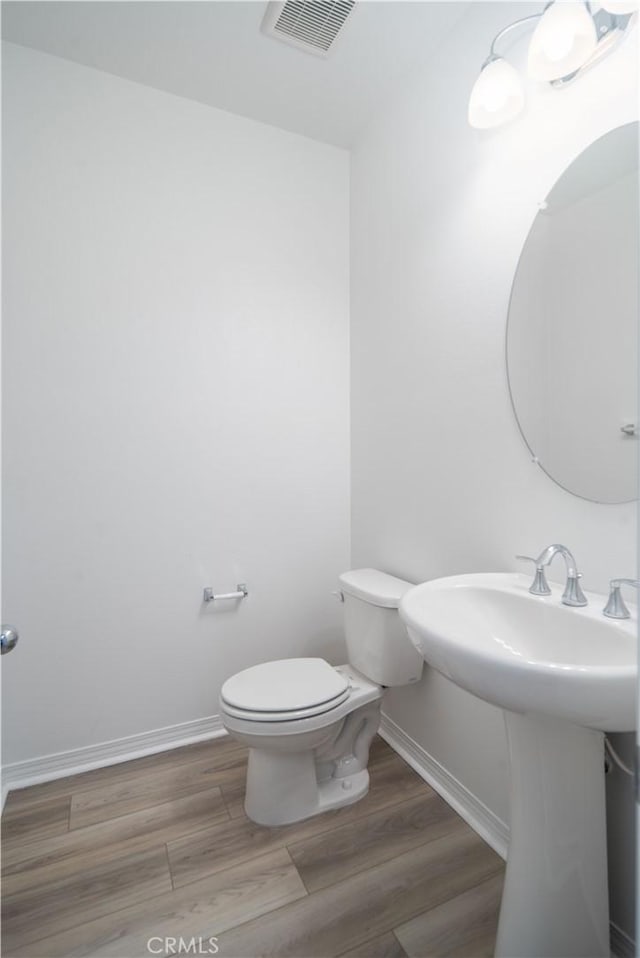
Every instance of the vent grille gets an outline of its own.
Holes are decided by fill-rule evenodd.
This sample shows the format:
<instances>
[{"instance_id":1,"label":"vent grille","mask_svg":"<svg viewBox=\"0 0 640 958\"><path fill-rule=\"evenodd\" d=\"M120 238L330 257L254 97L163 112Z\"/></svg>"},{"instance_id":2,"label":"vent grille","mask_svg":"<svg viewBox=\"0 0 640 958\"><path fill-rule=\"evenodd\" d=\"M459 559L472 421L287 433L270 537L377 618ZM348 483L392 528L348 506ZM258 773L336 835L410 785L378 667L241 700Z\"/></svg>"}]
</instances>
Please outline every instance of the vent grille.
<instances>
[{"instance_id":1,"label":"vent grille","mask_svg":"<svg viewBox=\"0 0 640 958\"><path fill-rule=\"evenodd\" d=\"M263 26L265 32L294 45L322 55L326 55L354 8L356 0L286 0L286 2L270 3Z\"/></svg>"}]
</instances>

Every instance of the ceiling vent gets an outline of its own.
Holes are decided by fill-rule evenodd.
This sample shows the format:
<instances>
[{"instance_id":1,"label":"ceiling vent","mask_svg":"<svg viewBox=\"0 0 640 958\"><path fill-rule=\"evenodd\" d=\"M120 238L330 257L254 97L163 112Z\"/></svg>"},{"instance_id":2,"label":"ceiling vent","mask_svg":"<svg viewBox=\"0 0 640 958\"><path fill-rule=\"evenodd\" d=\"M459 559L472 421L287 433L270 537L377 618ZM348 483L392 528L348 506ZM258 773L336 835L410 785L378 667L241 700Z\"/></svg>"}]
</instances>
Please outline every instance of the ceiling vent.
<instances>
[{"instance_id":1,"label":"ceiling vent","mask_svg":"<svg viewBox=\"0 0 640 958\"><path fill-rule=\"evenodd\" d=\"M343 28L355 5L355 0L281 0L273 0L268 4L262 27L263 32L298 48L317 55L326 56Z\"/></svg>"}]
</instances>

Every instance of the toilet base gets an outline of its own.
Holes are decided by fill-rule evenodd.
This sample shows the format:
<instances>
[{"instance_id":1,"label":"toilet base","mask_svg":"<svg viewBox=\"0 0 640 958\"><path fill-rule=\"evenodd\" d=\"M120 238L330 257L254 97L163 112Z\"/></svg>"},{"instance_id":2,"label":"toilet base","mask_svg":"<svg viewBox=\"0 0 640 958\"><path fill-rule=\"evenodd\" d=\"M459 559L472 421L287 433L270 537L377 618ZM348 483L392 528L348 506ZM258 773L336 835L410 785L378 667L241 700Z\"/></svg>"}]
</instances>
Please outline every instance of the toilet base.
<instances>
[{"instance_id":1,"label":"toilet base","mask_svg":"<svg viewBox=\"0 0 640 958\"><path fill-rule=\"evenodd\" d=\"M355 803L369 792L369 772L364 769L342 778L330 778L318 784L313 754L276 755L252 748L250 752L245 803L246 814L252 821L265 826L277 826L290 824L310 818L329 810Z\"/></svg>"},{"instance_id":2,"label":"toilet base","mask_svg":"<svg viewBox=\"0 0 640 958\"><path fill-rule=\"evenodd\" d=\"M318 813L355 803L366 795L369 790L369 772L365 769L341 779L331 779L320 784L318 790L319 794Z\"/></svg>"}]
</instances>

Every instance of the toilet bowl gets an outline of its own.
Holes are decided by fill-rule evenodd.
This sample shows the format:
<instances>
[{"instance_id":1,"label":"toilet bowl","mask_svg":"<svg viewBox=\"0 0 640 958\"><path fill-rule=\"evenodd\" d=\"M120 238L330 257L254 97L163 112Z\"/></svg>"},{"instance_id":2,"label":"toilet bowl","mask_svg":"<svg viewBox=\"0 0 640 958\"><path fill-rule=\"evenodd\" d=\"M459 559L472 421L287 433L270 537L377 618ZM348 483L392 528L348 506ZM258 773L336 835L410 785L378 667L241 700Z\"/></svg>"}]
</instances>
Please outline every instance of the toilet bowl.
<instances>
[{"instance_id":1,"label":"toilet bowl","mask_svg":"<svg viewBox=\"0 0 640 958\"><path fill-rule=\"evenodd\" d=\"M221 698L220 706L223 723L232 735L249 747L245 810L249 818L262 825L279 825L301 820L323 811L356 801L368 791L369 779L367 768L369 747L378 727L383 690L347 666L334 669L322 659L303 658L277 661L256 666L235 677L259 682L273 677L280 666L289 677L302 672L310 685L314 673L321 689L328 669L343 683L343 693L330 700L309 705L307 713L302 708L262 710L244 709ZM265 685L263 690L277 691L271 686Z\"/></svg>"},{"instance_id":2,"label":"toilet bowl","mask_svg":"<svg viewBox=\"0 0 640 958\"><path fill-rule=\"evenodd\" d=\"M345 634L350 663L334 667L321 658L293 658L258 664L227 679L220 693L220 715L226 730L249 748L245 809L249 818L260 824L270 826L288 824L359 800L369 789L368 761L370 744L379 726L381 703L386 685L402 685L420 680L424 661L411 644L397 613L398 601L411 584L387 574L367 569L343 574L339 579L345 606Z\"/></svg>"}]
</instances>

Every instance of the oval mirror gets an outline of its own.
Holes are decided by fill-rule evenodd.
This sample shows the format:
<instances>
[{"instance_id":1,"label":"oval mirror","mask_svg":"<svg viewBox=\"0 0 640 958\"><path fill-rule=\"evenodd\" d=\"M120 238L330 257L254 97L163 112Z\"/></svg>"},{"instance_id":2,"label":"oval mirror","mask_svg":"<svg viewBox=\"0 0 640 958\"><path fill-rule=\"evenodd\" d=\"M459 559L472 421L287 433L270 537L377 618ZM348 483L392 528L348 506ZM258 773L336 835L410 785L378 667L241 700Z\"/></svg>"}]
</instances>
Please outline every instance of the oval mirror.
<instances>
[{"instance_id":1,"label":"oval mirror","mask_svg":"<svg viewBox=\"0 0 640 958\"><path fill-rule=\"evenodd\" d=\"M512 287L507 326L507 371L513 408L524 439L536 460L554 481L579 497L603 503L620 503L637 498L638 420L637 374L638 370L639 202L638 123L632 123L610 131L587 148L565 171L541 206L524 245Z\"/></svg>"}]
</instances>

